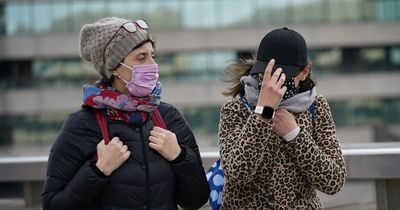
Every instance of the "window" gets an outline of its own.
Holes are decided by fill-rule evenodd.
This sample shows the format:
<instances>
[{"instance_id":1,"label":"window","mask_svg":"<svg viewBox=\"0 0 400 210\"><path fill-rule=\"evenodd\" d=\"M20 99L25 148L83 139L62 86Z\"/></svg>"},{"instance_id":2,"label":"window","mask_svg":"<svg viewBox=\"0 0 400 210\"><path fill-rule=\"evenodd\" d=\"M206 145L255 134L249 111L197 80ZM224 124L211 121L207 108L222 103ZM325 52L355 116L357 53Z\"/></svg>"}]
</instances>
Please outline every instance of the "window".
<instances>
[{"instance_id":1,"label":"window","mask_svg":"<svg viewBox=\"0 0 400 210\"><path fill-rule=\"evenodd\" d=\"M12 143L14 144L37 143L49 143L54 141L61 128L64 119L68 113L43 113L39 114L35 114L19 115L10 117L2 118L0 125L0 130L7 128L7 136L11 137ZM8 139L0 139L5 141Z\"/></svg>"},{"instance_id":2,"label":"window","mask_svg":"<svg viewBox=\"0 0 400 210\"><path fill-rule=\"evenodd\" d=\"M12 3L8 2L5 8L5 13L6 33L7 35L32 33L32 29L33 25L30 20L33 20L33 11L32 7L33 3L28 3L24 2L20 3L21 2Z\"/></svg>"},{"instance_id":3,"label":"window","mask_svg":"<svg viewBox=\"0 0 400 210\"><path fill-rule=\"evenodd\" d=\"M259 0L257 3L256 9L255 13L257 14L257 21L259 25L274 24L279 25L288 23L289 16L290 14L289 9L289 5L290 1L288 0L272 1Z\"/></svg>"},{"instance_id":4,"label":"window","mask_svg":"<svg viewBox=\"0 0 400 210\"><path fill-rule=\"evenodd\" d=\"M176 0L171 0L167 1L150 1L146 4L147 10L146 17L148 17L150 23L152 28L157 29L174 29L179 27L179 14L178 10L179 6L179 2Z\"/></svg>"},{"instance_id":5,"label":"window","mask_svg":"<svg viewBox=\"0 0 400 210\"><path fill-rule=\"evenodd\" d=\"M380 125L400 125L400 98L390 98L386 99L382 99L365 99L342 101L338 101L330 102L333 117L337 126L340 127L379 126Z\"/></svg>"},{"instance_id":6,"label":"window","mask_svg":"<svg viewBox=\"0 0 400 210\"><path fill-rule=\"evenodd\" d=\"M218 6L216 1L210 0L187 0L180 3L182 5L181 8L180 18L181 22L183 28L189 29L200 28L214 28L221 24L221 18L218 14L220 13L220 9Z\"/></svg>"},{"instance_id":7,"label":"window","mask_svg":"<svg viewBox=\"0 0 400 210\"><path fill-rule=\"evenodd\" d=\"M147 17L145 17L144 12L144 5L143 1L132 1L120 0L117 0L113 1L109 1L108 5L108 12L111 16L115 16L127 19L136 20L141 18L145 18L147 21ZM152 24L152 22L149 23Z\"/></svg>"},{"instance_id":8,"label":"window","mask_svg":"<svg viewBox=\"0 0 400 210\"><path fill-rule=\"evenodd\" d=\"M322 22L323 18L323 1L319 0L294 0L293 3L291 10L293 11L293 15L291 16L292 20L289 22L298 23L305 23Z\"/></svg>"},{"instance_id":9,"label":"window","mask_svg":"<svg viewBox=\"0 0 400 210\"><path fill-rule=\"evenodd\" d=\"M37 60L35 61L33 67L33 76L35 81L41 86L73 86L82 85L86 83L91 83L98 79L98 77L94 68L90 63L83 61L79 58L74 59L59 59Z\"/></svg>"},{"instance_id":10,"label":"window","mask_svg":"<svg viewBox=\"0 0 400 210\"><path fill-rule=\"evenodd\" d=\"M394 66L395 68L399 68L400 66L400 47L394 47L390 48L389 52L389 56L390 64Z\"/></svg>"},{"instance_id":11,"label":"window","mask_svg":"<svg viewBox=\"0 0 400 210\"><path fill-rule=\"evenodd\" d=\"M376 19L379 21L396 21L400 20L400 1L396 0L375 0L375 7Z\"/></svg>"},{"instance_id":12,"label":"window","mask_svg":"<svg viewBox=\"0 0 400 210\"><path fill-rule=\"evenodd\" d=\"M327 5L326 4L328 10L327 13L328 17L327 21L336 23L337 22L343 23L344 22L358 22L361 20L362 16L362 8L360 4L361 0L330 0Z\"/></svg>"},{"instance_id":13,"label":"window","mask_svg":"<svg viewBox=\"0 0 400 210\"><path fill-rule=\"evenodd\" d=\"M5 14L5 10L4 3L0 3L0 35L4 35L6 32Z\"/></svg>"},{"instance_id":14,"label":"window","mask_svg":"<svg viewBox=\"0 0 400 210\"><path fill-rule=\"evenodd\" d=\"M335 72L339 70L339 67L342 63L342 52L339 48L334 48L332 49L311 50L309 53L309 57L310 57L313 64L313 73L314 71L320 74L323 74Z\"/></svg>"},{"instance_id":15,"label":"window","mask_svg":"<svg viewBox=\"0 0 400 210\"><path fill-rule=\"evenodd\" d=\"M221 25L221 27L233 27L237 26L244 27L251 25L254 25L254 19L253 21L254 16L253 13L255 9L255 6L254 1L250 0L243 0L239 1L233 0L222 0L218 1L215 1L221 4L220 8L221 22L219 25Z\"/></svg>"},{"instance_id":16,"label":"window","mask_svg":"<svg viewBox=\"0 0 400 210\"><path fill-rule=\"evenodd\" d=\"M106 5L106 1L74 1L73 6L73 12L74 16L73 16L75 28L79 30L83 25L88 23L92 23L96 21L101 18L103 18L107 16L106 9L107 11Z\"/></svg>"},{"instance_id":17,"label":"window","mask_svg":"<svg viewBox=\"0 0 400 210\"><path fill-rule=\"evenodd\" d=\"M32 86L34 81L33 82L32 73L31 62L29 61L2 61L4 62L0 62L0 87L4 88L19 87L25 87Z\"/></svg>"},{"instance_id":18,"label":"window","mask_svg":"<svg viewBox=\"0 0 400 210\"><path fill-rule=\"evenodd\" d=\"M82 25L74 25L75 21L77 21L76 23L80 24L81 23L75 19L79 18L83 18L80 16L75 16L74 14L73 7L73 3L71 3L64 1L54 1L51 6L51 10L48 14L51 18L47 17L48 20L51 21L50 24L51 27L48 30L51 32L66 32L70 33L74 31L79 31Z\"/></svg>"},{"instance_id":19,"label":"window","mask_svg":"<svg viewBox=\"0 0 400 210\"><path fill-rule=\"evenodd\" d=\"M387 50L384 48L363 48L365 49L361 49L360 53L361 61L362 65L367 69L373 69L373 68L377 70L388 70L389 68L387 60L388 56L387 55Z\"/></svg>"}]
</instances>

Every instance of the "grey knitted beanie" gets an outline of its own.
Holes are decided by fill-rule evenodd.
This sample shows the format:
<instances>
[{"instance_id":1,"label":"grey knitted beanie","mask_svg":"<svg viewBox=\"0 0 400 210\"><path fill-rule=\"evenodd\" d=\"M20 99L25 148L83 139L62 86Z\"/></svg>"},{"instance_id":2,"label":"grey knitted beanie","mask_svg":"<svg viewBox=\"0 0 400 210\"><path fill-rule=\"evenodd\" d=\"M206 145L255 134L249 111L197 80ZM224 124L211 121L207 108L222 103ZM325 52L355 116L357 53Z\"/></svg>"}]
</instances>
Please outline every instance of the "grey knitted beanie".
<instances>
[{"instance_id":1,"label":"grey knitted beanie","mask_svg":"<svg viewBox=\"0 0 400 210\"><path fill-rule=\"evenodd\" d=\"M125 57L139 44L145 41L151 41L154 45L154 40L149 30L138 27L136 32L130 32L123 27L122 26L123 24L134 21L113 17L109 17L101 19L94 23L85 25L81 28L80 35L80 55L83 59L92 63L101 79L109 80L112 75L112 70L116 68L123 59Z\"/></svg>"}]
</instances>

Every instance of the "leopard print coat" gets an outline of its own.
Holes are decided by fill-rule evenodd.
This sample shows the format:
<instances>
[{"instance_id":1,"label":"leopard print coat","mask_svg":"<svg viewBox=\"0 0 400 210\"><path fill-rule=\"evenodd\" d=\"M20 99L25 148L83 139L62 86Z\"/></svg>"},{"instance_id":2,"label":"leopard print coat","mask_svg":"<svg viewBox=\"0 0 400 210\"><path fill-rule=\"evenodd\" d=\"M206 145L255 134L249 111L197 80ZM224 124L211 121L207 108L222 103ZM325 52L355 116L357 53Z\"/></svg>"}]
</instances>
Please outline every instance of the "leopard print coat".
<instances>
[{"instance_id":1,"label":"leopard print coat","mask_svg":"<svg viewBox=\"0 0 400 210\"><path fill-rule=\"evenodd\" d=\"M334 123L327 100L322 96L318 95L314 101L315 111L315 123L313 127L310 110L293 114L302 131L291 143L284 143L283 139L272 132L272 123L263 121L253 113L248 112L240 99L233 99L225 103L221 109L219 131L220 154L225 176L225 182L223 192L223 200L222 209L322 209L322 204L317 195L316 190L332 195L339 191L345 182L346 172L345 164L337 137Z\"/></svg>"}]
</instances>

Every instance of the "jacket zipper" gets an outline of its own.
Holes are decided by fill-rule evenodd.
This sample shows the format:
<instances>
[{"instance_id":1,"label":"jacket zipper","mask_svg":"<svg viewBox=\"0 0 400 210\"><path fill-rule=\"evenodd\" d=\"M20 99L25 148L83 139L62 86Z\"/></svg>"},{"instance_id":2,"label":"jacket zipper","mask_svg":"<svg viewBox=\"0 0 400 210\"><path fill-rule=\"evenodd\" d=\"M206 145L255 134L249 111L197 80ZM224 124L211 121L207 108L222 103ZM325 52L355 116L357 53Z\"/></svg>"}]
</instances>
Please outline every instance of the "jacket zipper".
<instances>
[{"instance_id":1,"label":"jacket zipper","mask_svg":"<svg viewBox=\"0 0 400 210\"><path fill-rule=\"evenodd\" d=\"M139 126L140 135L142 139L142 147L143 151L145 168L146 184L146 190L145 197L146 195L145 201L146 209L149 209L149 175L148 158L148 150L149 152L148 140L145 139L143 133L143 125L141 126Z\"/></svg>"}]
</instances>

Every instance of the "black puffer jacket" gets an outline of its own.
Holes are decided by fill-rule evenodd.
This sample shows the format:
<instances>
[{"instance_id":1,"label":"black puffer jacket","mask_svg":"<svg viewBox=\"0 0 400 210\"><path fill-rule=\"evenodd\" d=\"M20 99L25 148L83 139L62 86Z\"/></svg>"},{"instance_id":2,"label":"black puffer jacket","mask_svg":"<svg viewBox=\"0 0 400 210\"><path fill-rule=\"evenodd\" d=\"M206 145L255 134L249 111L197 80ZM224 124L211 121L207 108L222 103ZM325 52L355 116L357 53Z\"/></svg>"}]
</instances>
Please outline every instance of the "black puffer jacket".
<instances>
[{"instance_id":1,"label":"black puffer jacket","mask_svg":"<svg viewBox=\"0 0 400 210\"><path fill-rule=\"evenodd\" d=\"M172 162L168 162L157 152L148 147L148 137L153 124L151 120L147 120L144 124L137 126L123 122L108 120L108 127L110 139L115 136L119 137L128 147L131 152L131 157L119 168L108 177L102 177L98 170L90 159L95 152L97 144L102 138L93 110L89 108L84 108L70 115L65 121L62 129L50 152L48 164L47 177L43 190L42 197L44 210L83 210L94 209L98 210L157 209L163 210L176 209L178 205L185 209L198 209L207 201L210 189L207 183L198 148L193 134L184 119L176 108L166 103L161 103L159 108L168 130L176 134L178 142L183 150L181 158Z\"/></svg>"}]
</instances>

